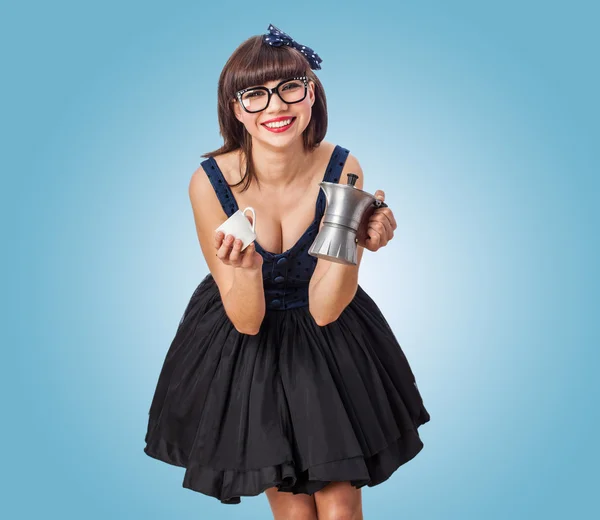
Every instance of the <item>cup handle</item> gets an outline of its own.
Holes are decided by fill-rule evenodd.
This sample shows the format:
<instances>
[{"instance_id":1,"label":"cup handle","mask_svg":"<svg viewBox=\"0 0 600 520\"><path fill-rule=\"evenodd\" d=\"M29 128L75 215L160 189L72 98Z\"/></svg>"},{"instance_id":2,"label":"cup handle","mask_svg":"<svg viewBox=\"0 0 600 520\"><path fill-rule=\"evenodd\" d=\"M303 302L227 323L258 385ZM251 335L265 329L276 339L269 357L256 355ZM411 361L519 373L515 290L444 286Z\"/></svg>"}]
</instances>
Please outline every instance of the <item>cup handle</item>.
<instances>
[{"instance_id":1,"label":"cup handle","mask_svg":"<svg viewBox=\"0 0 600 520\"><path fill-rule=\"evenodd\" d=\"M252 207L248 207L243 210L243 214L247 213L245 212L249 210L253 213L252 214L253 218L251 226L252 231L255 232L255 224L256 220L255 211Z\"/></svg>"}]
</instances>

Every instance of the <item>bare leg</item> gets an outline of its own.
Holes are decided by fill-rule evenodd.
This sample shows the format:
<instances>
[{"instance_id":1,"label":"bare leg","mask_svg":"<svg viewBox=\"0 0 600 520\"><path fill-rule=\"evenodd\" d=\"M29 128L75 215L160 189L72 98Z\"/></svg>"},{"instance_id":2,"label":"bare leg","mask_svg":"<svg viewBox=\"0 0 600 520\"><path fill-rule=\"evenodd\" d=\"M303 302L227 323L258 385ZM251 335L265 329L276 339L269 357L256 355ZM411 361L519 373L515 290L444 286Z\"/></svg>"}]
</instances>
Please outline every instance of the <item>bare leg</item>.
<instances>
[{"instance_id":1,"label":"bare leg","mask_svg":"<svg viewBox=\"0 0 600 520\"><path fill-rule=\"evenodd\" d=\"M316 507L317 507L318 520L363 520L362 505L362 489L358 489L346 481L344 482L332 482L319 491L314 494Z\"/></svg>"},{"instance_id":2,"label":"bare leg","mask_svg":"<svg viewBox=\"0 0 600 520\"><path fill-rule=\"evenodd\" d=\"M275 486L265 491L275 520L317 520L317 515L314 495L300 494L294 494L290 492L279 492Z\"/></svg>"}]
</instances>

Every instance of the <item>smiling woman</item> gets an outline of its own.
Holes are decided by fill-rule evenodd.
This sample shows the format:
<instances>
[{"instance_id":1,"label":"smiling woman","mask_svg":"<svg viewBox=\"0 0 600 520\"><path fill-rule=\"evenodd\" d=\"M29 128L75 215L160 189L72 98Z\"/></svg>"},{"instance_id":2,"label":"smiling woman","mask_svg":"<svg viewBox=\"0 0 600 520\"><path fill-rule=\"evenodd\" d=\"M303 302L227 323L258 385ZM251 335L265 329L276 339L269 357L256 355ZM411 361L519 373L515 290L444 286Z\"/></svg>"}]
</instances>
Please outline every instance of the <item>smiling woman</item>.
<instances>
[{"instance_id":1,"label":"smiling woman","mask_svg":"<svg viewBox=\"0 0 600 520\"><path fill-rule=\"evenodd\" d=\"M392 239L396 223L390 207L377 208L368 221L368 237L358 239L358 265L343 265L310 255L309 250L322 226L327 202L320 183L342 183L352 172L356 177L355 188L363 188L363 173L358 161L346 148L324 141L327 125L327 107L323 87L313 71L322 62L315 52L271 26L267 35L250 38L235 51L224 68L219 81L218 112L224 146L208 154L190 180L189 191L199 243L210 272L197 287L185 309L161 371L149 414L145 452L156 459L186 468L183 486L233 505L243 497L265 493L276 520L295 518L309 519L362 518L361 487L379 485L424 447L416 429L430 420L407 359L379 308L358 283L358 271L364 248L375 252ZM239 239L214 230L241 208L254 207L256 240L242 251Z\"/></svg>"},{"instance_id":2,"label":"smiling woman","mask_svg":"<svg viewBox=\"0 0 600 520\"><path fill-rule=\"evenodd\" d=\"M224 139L224 145L216 150L205 154L204 157L215 157L241 148L245 158L244 185L243 190L247 189L253 181L257 181L253 160L252 139L255 135L252 131L252 127L239 122L252 123L267 106L281 103L291 108L296 104L304 103L308 96L310 105L308 112L304 111L304 128L294 130L296 136L301 135L305 151L309 152L315 149L326 135L328 122L326 96L321 82L310 68L303 54L291 47L285 45L277 47L266 44L261 36L250 38L236 49L223 68L218 85L218 113L220 132ZM254 99L261 100L260 106ZM293 82L286 86L288 80ZM258 93L255 87L260 87ZM298 96L301 91L304 95ZM269 122L267 118L263 123Z\"/></svg>"}]
</instances>

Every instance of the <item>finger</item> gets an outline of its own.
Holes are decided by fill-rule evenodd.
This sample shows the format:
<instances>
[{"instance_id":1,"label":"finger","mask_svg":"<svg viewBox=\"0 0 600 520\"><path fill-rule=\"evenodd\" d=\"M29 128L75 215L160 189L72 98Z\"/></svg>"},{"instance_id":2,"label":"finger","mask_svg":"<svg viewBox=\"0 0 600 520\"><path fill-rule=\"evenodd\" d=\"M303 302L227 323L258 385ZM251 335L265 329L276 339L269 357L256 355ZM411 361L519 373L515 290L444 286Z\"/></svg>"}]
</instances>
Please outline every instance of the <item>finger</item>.
<instances>
[{"instance_id":1,"label":"finger","mask_svg":"<svg viewBox=\"0 0 600 520\"><path fill-rule=\"evenodd\" d=\"M383 201L385 200L385 194L383 190L377 190L374 195L376 199Z\"/></svg>"},{"instance_id":2,"label":"finger","mask_svg":"<svg viewBox=\"0 0 600 520\"><path fill-rule=\"evenodd\" d=\"M380 208L381 213L383 213L387 218L390 223L393 230L397 229L397 223L394 215L393 214L392 210L388 207L389 208Z\"/></svg>"},{"instance_id":3,"label":"finger","mask_svg":"<svg viewBox=\"0 0 600 520\"><path fill-rule=\"evenodd\" d=\"M369 227L376 230L380 237L380 245L382 246L386 245L390 238L390 235L393 234L390 223L385 217L382 216L377 219L372 220L369 224Z\"/></svg>"},{"instance_id":4,"label":"finger","mask_svg":"<svg viewBox=\"0 0 600 520\"><path fill-rule=\"evenodd\" d=\"M378 221L380 218L382 223L388 223L392 232L397 226L396 221L394 216L392 212L389 208L377 208L371 217L371 221Z\"/></svg>"},{"instance_id":5,"label":"finger","mask_svg":"<svg viewBox=\"0 0 600 520\"><path fill-rule=\"evenodd\" d=\"M230 262L229 261L229 255L232 243L233 243L233 235L227 235L217 253L217 255L220 259L226 263Z\"/></svg>"},{"instance_id":6,"label":"finger","mask_svg":"<svg viewBox=\"0 0 600 520\"><path fill-rule=\"evenodd\" d=\"M222 231L217 231L214 236L214 244L216 249L219 249L226 234Z\"/></svg>"},{"instance_id":7,"label":"finger","mask_svg":"<svg viewBox=\"0 0 600 520\"><path fill-rule=\"evenodd\" d=\"M367 249L372 251L376 251L380 246L381 236L380 232L376 229L369 225L367 232L368 237L365 242Z\"/></svg>"},{"instance_id":8,"label":"finger","mask_svg":"<svg viewBox=\"0 0 600 520\"><path fill-rule=\"evenodd\" d=\"M382 245L386 245L388 241L392 239L393 237L393 229L392 224L387 215L387 214L384 213L381 217L381 223L383 224L384 228L384 237L385 243Z\"/></svg>"},{"instance_id":9,"label":"finger","mask_svg":"<svg viewBox=\"0 0 600 520\"><path fill-rule=\"evenodd\" d=\"M229 257L231 263L234 267L238 267L240 263L241 257L241 250L242 242L240 239L236 239L233 244L233 247Z\"/></svg>"},{"instance_id":10,"label":"finger","mask_svg":"<svg viewBox=\"0 0 600 520\"><path fill-rule=\"evenodd\" d=\"M244 268L251 268L254 264L254 254L255 250L254 241L247 246L247 247L242 253L242 259L241 266Z\"/></svg>"}]
</instances>

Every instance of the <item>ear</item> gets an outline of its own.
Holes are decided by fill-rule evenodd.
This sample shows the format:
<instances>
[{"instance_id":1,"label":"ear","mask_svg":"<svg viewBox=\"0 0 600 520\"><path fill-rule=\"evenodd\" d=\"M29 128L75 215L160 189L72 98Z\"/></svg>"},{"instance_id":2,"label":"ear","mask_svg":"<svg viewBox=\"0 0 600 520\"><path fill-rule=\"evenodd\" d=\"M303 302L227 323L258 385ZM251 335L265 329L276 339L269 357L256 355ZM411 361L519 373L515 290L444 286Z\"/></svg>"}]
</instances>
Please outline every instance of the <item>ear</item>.
<instances>
[{"instance_id":1,"label":"ear","mask_svg":"<svg viewBox=\"0 0 600 520\"><path fill-rule=\"evenodd\" d=\"M311 106L311 107L314 105L316 97L315 92L315 84L313 81L309 81L308 84L308 95L310 100Z\"/></svg>"}]
</instances>

